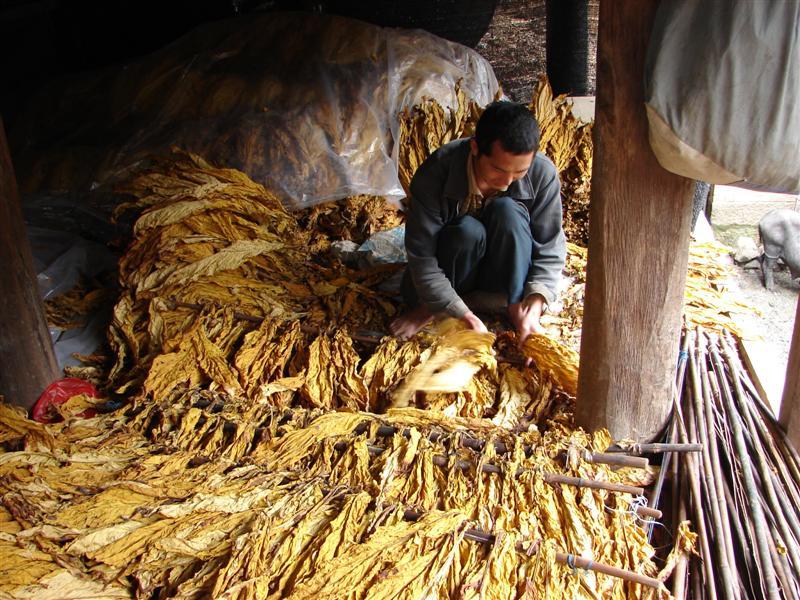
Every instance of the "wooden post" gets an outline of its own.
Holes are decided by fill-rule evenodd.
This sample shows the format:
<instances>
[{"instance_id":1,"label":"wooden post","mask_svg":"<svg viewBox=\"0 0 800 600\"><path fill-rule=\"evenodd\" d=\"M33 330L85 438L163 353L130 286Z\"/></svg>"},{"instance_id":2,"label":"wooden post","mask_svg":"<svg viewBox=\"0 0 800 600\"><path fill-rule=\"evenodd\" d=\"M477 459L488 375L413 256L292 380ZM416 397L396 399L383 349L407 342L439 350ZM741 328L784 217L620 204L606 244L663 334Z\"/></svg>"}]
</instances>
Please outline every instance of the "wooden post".
<instances>
[{"instance_id":1,"label":"wooden post","mask_svg":"<svg viewBox=\"0 0 800 600\"><path fill-rule=\"evenodd\" d=\"M584 96L588 94L589 21L589 0L546 0L546 63L548 80L555 95L567 93L574 96Z\"/></svg>"},{"instance_id":2,"label":"wooden post","mask_svg":"<svg viewBox=\"0 0 800 600\"><path fill-rule=\"evenodd\" d=\"M618 2L605 0L600 3L597 73L597 90L588 263L576 417L577 424L590 430L607 427L615 439L630 438L640 442L650 442L665 426L671 407L681 325L682 300L687 269L693 182L661 168L649 146L643 87L643 74L647 45L657 5L656 0Z\"/></svg>"},{"instance_id":3,"label":"wooden post","mask_svg":"<svg viewBox=\"0 0 800 600\"><path fill-rule=\"evenodd\" d=\"M789 438L796 449L800 450L800 298L798 303L788 361L786 375L780 411L780 422L786 430Z\"/></svg>"},{"instance_id":4,"label":"wooden post","mask_svg":"<svg viewBox=\"0 0 800 600\"><path fill-rule=\"evenodd\" d=\"M47 385L59 377L59 373L40 297L29 243L23 218L15 179L2 121L0 118L0 395L8 402L30 408Z\"/></svg>"}]
</instances>

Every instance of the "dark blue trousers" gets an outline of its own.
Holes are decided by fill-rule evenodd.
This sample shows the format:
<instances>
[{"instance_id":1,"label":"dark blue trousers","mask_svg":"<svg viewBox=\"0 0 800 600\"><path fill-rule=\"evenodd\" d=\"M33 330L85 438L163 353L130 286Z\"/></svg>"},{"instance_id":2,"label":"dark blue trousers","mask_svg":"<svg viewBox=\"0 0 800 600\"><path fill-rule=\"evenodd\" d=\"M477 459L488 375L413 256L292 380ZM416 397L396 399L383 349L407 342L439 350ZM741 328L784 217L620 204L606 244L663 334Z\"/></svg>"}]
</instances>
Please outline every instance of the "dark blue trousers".
<instances>
[{"instance_id":1,"label":"dark blue trousers","mask_svg":"<svg viewBox=\"0 0 800 600\"><path fill-rule=\"evenodd\" d=\"M499 197L492 200L482 211L479 218L464 216L449 222L439 233L437 243L437 260L440 267L459 295L475 290L507 293L509 304L521 301L525 282L530 267L533 240L531 235L528 208L509 197ZM419 303L417 293L407 271L401 288L406 305L413 307Z\"/></svg>"}]
</instances>

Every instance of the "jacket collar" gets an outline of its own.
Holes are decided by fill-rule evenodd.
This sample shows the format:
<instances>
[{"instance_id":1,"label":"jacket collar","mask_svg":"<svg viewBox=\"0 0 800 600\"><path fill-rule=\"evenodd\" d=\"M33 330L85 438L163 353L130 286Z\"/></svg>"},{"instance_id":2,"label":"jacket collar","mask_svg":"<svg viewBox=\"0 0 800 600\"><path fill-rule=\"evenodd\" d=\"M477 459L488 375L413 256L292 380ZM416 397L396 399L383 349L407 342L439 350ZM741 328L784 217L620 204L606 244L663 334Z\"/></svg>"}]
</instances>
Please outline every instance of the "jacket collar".
<instances>
[{"instance_id":1,"label":"jacket collar","mask_svg":"<svg viewBox=\"0 0 800 600\"><path fill-rule=\"evenodd\" d=\"M467 159L470 152L470 138L465 138L457 142L450 161L448 177L444 189L444 196L460 202L466 199L468 192ZM511 184L505 194L515 199L525 200L533 198L533 189L530 177L537 155L535 155L528 173L521 179L516 181Z\"/></svg>"}]
</instances>

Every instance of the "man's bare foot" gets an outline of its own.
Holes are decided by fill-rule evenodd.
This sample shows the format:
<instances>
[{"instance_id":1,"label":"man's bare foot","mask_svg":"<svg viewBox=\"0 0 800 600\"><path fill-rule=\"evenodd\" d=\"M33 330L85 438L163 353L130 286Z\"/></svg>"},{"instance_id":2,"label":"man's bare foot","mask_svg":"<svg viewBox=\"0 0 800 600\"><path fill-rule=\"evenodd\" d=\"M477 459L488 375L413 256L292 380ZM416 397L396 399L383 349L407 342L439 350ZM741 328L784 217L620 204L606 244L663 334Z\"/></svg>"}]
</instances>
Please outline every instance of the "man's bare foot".
<instances>
[{"instance_id":1,"label":"man's bare foot","mask_svg":"<svg viewBox=\"0 0 800 600\"><path fill-rule=\"evenodd\" d=\"M390 330L392 334L401 339L405 340L411 337L432 321L433 316L425 305L421 305L404 313L394 320L390 325Z\"/></svg>"}]
</instances>

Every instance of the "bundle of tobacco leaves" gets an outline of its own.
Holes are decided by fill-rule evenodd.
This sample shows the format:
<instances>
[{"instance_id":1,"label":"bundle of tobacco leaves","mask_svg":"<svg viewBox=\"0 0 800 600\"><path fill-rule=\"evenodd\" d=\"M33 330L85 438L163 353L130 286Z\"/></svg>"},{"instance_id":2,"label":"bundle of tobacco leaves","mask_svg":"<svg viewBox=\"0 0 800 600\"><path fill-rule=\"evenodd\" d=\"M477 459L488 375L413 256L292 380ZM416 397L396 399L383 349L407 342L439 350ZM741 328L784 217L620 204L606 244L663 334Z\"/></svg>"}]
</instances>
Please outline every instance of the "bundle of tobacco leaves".
<instances>
[{"instance_id":1,"label":"bundle of tobacco leaves","mask_svg":"<svg viewBox=\"0 0 800 600\"><path fill-rule=\"evenodd\" d=\"M119 264L122 293L115 308L109 336L117 360L109 376L122 394L144 383L144 391L160 393L173 386L158 382L158 373L165 372L175 381L197 383L205 376L234 391L250 386L245 374L240 378L237 370L247 370L243 356L255 356L262 335L276 335L258 326L266 316L298 324L301 317L306 331L317 332L329 327L346 327L349 322L381 331L396 308L375 286L393 272L394 266L353 271L334 261L329 264L308 260L314 249L308 246L309 236L273 195L237 170L214 168L195 155L178 153L173 160L163 160L119 189L136 199L119 207L119 211L140 210L134 226L134 239Z\"/></svg>"},{"instance_id":2,"label":"bundle of tobacco leaves","mask_svg":"<svg viewBox=\"0 0 800 600\"><path fill-rule=\"evenodd\" d=\"M579 350L583 313L587 255L587 249L572 243L568 241L567 246L566 262L563 272L563 288L559 296L560 309L556 308L553 312L548 312L542 315L541 322L549 337L555 339L575 351Z\"/></svg>"},{"instance_id":3,"label":"bundle of tobacco leaves","mask_svg":"<svg viewBox=\"0 0 800 600\"><path fill-rule=\"evenodd\" d=\"M113 298L115 290L99 283L82 278L74 287L67 292L46 300L44 303L46 319L50 326L65 330L81 327L85 325L88 318Z\"/></svg>"},{"instance_id":4,"label":"bundle of tobacco leaves","mask_svg":"<svg viewBox=\"0 0 800 600\"><path fill-rule=\"evenodd\" d=\"M530 106L539 123L541 131L540 149L553 161L558 170L561 183L565 233L569 241L584 247L588 246L588 221L593 149L592 138L592 124L584 124L572 113L570 100L564 95L553 98L553 93L546 76L542 76L537 83Z\"/></svg>"},{"instance_id":5,"label":"bundle of tobacco leaves","mask_svg":"<svg viewBox=\"0 0 800 600\"><path fill-rule=\"evenodd\" d=\"M340 240L348 240L361 244L375 233L394 228L404 223L404 217L399 208L382 197L361 195L349 197L340 201L325 202L299 212L294 213L301 227L309 231L312 235L323 234L331 241Z\"/></svg>"},{"instance_id":6,"label":"bundle of tobacco leaves","mask_svg":"<svg viewBox=\"0 0 800 600\"><path fill-rule=\"evenodd\" d=\"M483 109L473 100L469 100L461 88L456 86L457 103L455 107L448 109L441 106L436 100L427 98L422 103L402 112L399 117L400 144L398 174L403 189L408 193L411 180L419 166L439 147L451 141L473 135L475 127Z\"/></svg>"}]
</instances>

